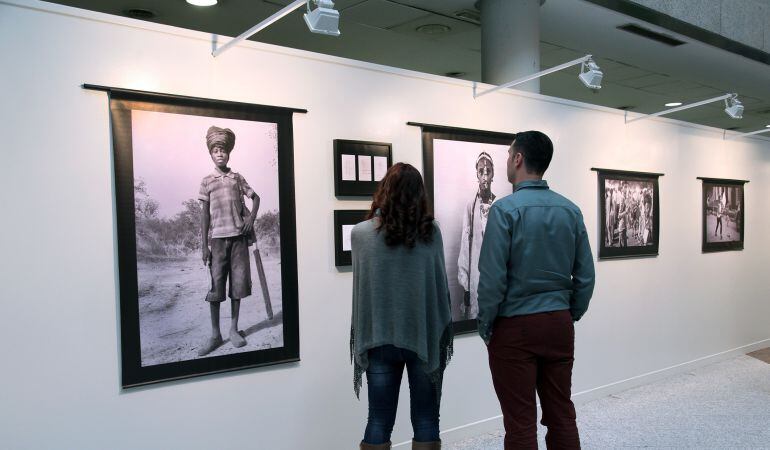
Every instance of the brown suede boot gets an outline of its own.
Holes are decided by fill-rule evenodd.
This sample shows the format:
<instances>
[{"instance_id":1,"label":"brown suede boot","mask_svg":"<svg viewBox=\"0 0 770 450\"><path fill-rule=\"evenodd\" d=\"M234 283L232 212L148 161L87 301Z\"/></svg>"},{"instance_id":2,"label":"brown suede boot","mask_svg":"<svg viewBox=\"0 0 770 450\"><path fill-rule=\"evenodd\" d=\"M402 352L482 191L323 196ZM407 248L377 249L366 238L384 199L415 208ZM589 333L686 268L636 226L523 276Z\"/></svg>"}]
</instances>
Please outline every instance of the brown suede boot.
<instances>
[{"instance_id":1,"label":"brown suede boot","mask_svg":"<svg viewBox=\"0 0 770 450\"><path fill-rule=\"evenodd\" d=\"M383 444L370 444L363 442L360 443L360 450L390 450L391 448L391 443L390 441Z\"/></svg>"},{"instance_id":2,"label":"brown suede boot","mask_svg":"<svg viewBox=\"0 0 770 450\"><path fill-rule=\"evenodd\" d=\"M419 442L412 440L412 450L441 450L441 441L423 442Z\"/></svg>"}]
</instances>

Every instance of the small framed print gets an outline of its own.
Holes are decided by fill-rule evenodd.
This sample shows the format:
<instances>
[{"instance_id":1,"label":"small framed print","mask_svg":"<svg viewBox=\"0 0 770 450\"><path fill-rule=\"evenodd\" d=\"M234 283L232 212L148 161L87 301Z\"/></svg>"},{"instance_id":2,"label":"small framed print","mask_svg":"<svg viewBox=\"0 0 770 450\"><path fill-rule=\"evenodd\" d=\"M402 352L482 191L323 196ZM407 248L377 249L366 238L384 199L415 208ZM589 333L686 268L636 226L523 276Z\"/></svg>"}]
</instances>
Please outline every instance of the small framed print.
<instances>
[{"instance_id":1,"label":"small framed print","mask_svg":"<svg viewBox=\"0 0 770 450\"><path fill-rule=\"evenodd\" d=\"M600 226L599 259L657 256L659 249L660 218L658 178L664 174L592 168L598 172L598 197L600 217Z\"/></svg>"},{"instance_id":2,"label":"small framed print","mask_svg":"<svg viewBox=\"0 0 770 450\"><path fill-rule=\"evenodd\" d=\"M379 182L392 164L392 144L385 143L346 140L336 139L334 145L335 197L368 197L373 195Z\"/></svg>"},{"instance_id":3,"label":"small framed print","mask_svg":"<svg viewBox=\"0 0 770 450\"><path fill-rule=\"evenodd\" d=\"M334 210L334 231L335 253L335 265L339 267L352 266L351 237L351 233L354 226L359 223L365 220L369 210Z\"/></svg>"},{"instance_id":4,"label":"small framed print","mask_svg":"<svg viewBox=\"0 0 770 450\"><path fill-rule=\"evenodd\" d=\"M702 253L737 250L744 250L744 214L745 210L744 191L744 184L749 181L741 180L720 179L699 177L702 181Z\"/></svg>"}]
</instances>

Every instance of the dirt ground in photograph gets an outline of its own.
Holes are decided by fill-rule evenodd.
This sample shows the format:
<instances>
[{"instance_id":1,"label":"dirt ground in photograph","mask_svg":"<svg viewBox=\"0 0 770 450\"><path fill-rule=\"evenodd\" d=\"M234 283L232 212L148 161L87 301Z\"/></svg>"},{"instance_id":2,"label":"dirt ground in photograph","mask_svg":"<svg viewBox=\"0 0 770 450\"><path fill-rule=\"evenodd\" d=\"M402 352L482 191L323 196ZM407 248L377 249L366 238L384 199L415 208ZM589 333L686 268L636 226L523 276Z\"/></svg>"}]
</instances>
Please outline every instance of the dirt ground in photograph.
<instances>
[{"instance_id":1,"label":"dirt ground in photograph","mask_svg":"<svg viewBox=\"0 0 770 450\"><path fill-rule=\"evenodd\" d=\"M740 241L740 233L738 230L737 223L724 216L722 220L722 232L715 233L717 223L717 219L715 215L709 214L706 218L706 222L707 242L731 242Z\"/></svg>"},{"instance_id":2,"label":"dirt ground in photograph","mask_svg":"<svg viewBox=\"0 0 770 450\"><path fill-rule=\"evenodd\" d=\"M210 335L210 308L204 297L210 288L209 270L197 256L165 260L160 262L138 262L140 333L142 365L146 366L194 359L198 359L197 350ZM250 250L251 273L253 282L252 295L241 300L239 327L247 341L247 345L237 349L230 345L228 335L231 317L231 307L229 299L220 305L220 328L225 343L206 357L283 347L283 340L280 253L276 250L271 252L261 251L274 315L272 321L268 319L254 259L252 254L253 246Z\"/></svg>"}]
</instances>

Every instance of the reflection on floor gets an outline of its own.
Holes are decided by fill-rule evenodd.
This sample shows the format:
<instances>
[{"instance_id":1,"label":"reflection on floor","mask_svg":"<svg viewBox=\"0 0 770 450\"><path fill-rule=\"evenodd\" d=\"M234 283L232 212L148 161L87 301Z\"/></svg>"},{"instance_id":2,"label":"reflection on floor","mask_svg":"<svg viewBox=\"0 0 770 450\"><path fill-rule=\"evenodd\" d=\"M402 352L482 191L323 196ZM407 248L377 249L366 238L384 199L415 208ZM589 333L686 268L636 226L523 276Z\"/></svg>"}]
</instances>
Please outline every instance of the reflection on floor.
<instances>
[{"instance_id":1,"label":"reflection on floor","mask_svg":"<svg viewBox=\"0 0 770 450\"><path fill-rule=\"evenodd\" d=\"M770 449L770 353L769 348L743 356L706 366L687 373L578 406L577 413L582 445L584 449L650 448L678 448L718 449L737 448ZM501 449L504 431L497 432L445 445L447 450L474 450ZM545 449L545 428L538 426L539 448Z\"/></svg>"}]
</instances>

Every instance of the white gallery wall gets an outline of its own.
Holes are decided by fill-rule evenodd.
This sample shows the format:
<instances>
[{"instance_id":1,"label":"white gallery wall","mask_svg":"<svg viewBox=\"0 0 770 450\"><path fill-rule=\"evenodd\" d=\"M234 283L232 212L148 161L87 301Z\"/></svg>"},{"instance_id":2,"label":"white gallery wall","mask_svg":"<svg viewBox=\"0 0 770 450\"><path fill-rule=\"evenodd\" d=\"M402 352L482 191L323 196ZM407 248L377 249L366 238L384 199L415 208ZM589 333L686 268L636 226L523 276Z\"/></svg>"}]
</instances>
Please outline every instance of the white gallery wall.
<instances>
[{"instance_id":1,"label":"white gallery wall","mask_svg":"<svg viewBox=\"0 0 770 450\"><path fill-rule=\"evenodd\" d=\"M368 202L336 200L333 193L332 139L392 142L394 159L422 168L421 129L405 125L409 121L505 132L539 129L552 137L557 151L546 177L552 188L574 200L583 209L595 254L598 229L597 180L591 167L660 172L661 229L659 257L597 262L597 287L590 309L578 326L574 387L577 402L770 344L770 235L770 140L723 141L721 131L667 120L649 120L626 126L620 112L530 94L500 93L473 100L469 83L248 42L212 59L210 35L103 15L30 0L0 0L0 121L3 149L0 285L0 362L0 441L5 449L72 449L343 449L354 448L362 436L366 415L365 394L359 402L353 394L348 345L352 274L334 268L333 209L366 208ZM294 125L301 362L121 391L116 241L110 129L107 94L80 89L82 83L306 109L308 114L295 115ZM454 359L447 370L442 407L442 428L448 441L501 424L481 339L474 335L457 338ZM697 176L746 179L745 251L701 254L701 184ZM403 391L393 442L409 440L408 391Z\"/></svg>"}]
</instances>

